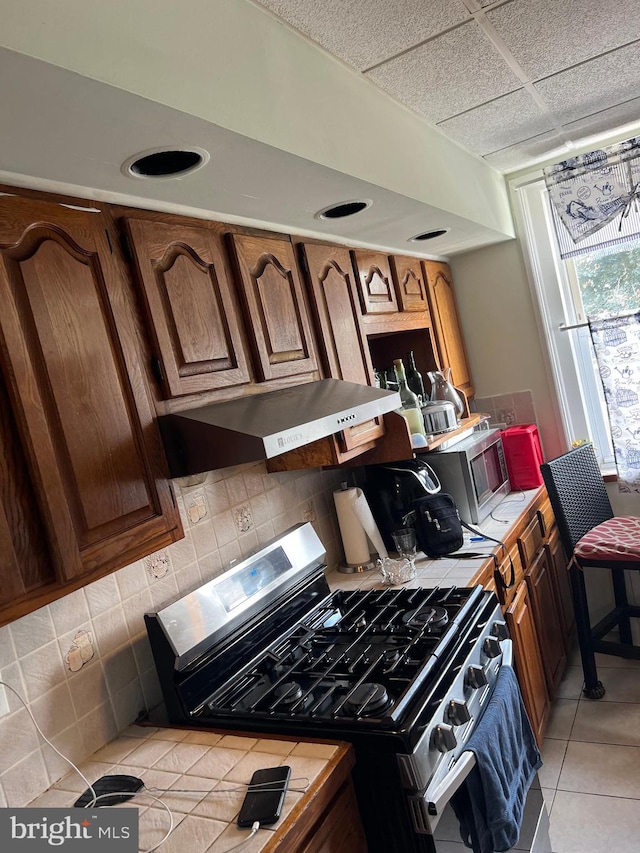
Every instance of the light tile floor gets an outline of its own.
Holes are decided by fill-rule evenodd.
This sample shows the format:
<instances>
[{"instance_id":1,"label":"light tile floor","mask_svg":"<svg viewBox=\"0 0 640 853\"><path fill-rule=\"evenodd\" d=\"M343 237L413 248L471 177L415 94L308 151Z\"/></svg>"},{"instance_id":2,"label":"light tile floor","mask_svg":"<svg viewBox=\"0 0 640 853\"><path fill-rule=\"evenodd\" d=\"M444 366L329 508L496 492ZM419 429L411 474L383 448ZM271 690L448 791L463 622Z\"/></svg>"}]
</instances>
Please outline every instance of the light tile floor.
<instances>
[{"instance_id":1,"label":"light tile floor","mask_svg":"<svg viewBox=\"0 0 640 853\"><path fill-rule=\"evenodd\" d=\"M544 763L539 775L550 816L552 853L640 853L640 662L609 656L597 655L598 676L606 688L606 695L598 702L581 697L582 675L578 650L571 657L553 709L542 751Z\"/></svg>"}]
</instances>

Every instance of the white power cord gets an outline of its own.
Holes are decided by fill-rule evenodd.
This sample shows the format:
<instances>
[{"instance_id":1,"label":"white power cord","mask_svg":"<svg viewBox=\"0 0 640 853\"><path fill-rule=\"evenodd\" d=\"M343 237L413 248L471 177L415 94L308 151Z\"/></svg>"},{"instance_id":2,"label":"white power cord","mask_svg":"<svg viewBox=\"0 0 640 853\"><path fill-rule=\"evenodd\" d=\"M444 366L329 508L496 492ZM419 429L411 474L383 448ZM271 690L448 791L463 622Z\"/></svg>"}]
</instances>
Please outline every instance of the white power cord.
<instances>
[{"instance_id":1,"label":"white power cord","mask_svg":"<svg viewBox=\"0 0 640 853\"><path fill-rule=\"evenodd\" d=\"M175 824L173 814L168 806L154 793L203 793L207 795L243 791L249 787L251 783L242 783L234 787L203 791L199 791L191 789L171 789L149 788L145 787L143 791L134 792L130 791L113 792L97 795L95 789L80 769L53 744L44 734L34 716L23 697L10 685L0 679L0 684L12 692L25 708L41 738L53 749L56 754L69 764L85 783L92 796L91 800L83 808L104 807L98 805L99 800L109 797L118 796L125 796L130 800L140 796L145 796L159 803L167 812L169 816L169 827L162 839L155 845L140 853L152 853L160 847L169 837L174 830ZM240 842L232 847L227 849L226 853L231 853L243 846L260 830L260 824L257 820L253 824L249 835ZM310 783L307 777L298 777L290 781L306 782L305 788L289 788L290 791L305 793ZM250 786L254 788L272 784L271 781ZM263 791L280 791L280 788L269 789L265 787Z\"/></svg>"}]
</instances>

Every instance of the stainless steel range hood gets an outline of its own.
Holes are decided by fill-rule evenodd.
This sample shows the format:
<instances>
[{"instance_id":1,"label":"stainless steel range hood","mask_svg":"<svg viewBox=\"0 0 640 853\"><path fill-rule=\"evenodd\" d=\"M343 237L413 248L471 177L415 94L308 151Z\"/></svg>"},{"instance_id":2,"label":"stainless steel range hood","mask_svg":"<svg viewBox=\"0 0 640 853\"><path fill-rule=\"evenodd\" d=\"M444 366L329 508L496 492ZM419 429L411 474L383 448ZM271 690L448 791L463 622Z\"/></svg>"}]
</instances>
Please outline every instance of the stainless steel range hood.
<instances>
[{"instance_id":1,"label":"stainless steel range hood","mask_svg":"<svg viewBox=\"0 0 640 853\"><path fill-rule=\"evenodd\" d=\"M271 458L401 407L399 393L335 379L325 379L319 381L205 406L160 417L159 421L167 452L172 477L183 476L243 463Z\"/></svg>"}]
</instances>

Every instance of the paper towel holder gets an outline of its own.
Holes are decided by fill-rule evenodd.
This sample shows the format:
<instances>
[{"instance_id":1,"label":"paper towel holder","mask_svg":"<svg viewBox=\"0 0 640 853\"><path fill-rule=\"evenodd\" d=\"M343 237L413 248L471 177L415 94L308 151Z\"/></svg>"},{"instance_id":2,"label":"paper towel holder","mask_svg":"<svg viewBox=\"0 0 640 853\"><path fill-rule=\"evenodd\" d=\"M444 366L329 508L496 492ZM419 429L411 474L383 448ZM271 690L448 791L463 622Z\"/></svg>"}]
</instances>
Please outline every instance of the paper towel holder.
<instances>
[{"instance_id":1,"label":"paper towel holder","mask_svg":"<svg viewBox=\"0 0 640 853\"><path fill-rule=\"evenodd\" d=\"M349 563L345 561L340 562L337 568L338 572L348 574L370 572L376 569L375 559L368 560L370 561L359 563ZM346 491L349 487L347 481L343 481L339 484L342 491Z\"/></svg>"}]
</instances>

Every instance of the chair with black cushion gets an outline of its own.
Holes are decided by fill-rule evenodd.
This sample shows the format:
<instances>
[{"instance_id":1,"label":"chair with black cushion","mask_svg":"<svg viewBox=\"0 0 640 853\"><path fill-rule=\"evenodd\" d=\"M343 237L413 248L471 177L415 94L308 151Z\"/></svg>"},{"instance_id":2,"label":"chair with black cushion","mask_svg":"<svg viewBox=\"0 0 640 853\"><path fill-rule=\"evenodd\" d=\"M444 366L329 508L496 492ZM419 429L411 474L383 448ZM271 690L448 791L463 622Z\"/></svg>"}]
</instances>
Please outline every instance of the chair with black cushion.
<instances>
[{"instance_id":1,"label":"chair with black cushion","mask_svg":"<svg viewBox=\"0 0 640 853\"><path fill-rule=\"evenodd\" d=\"M597 675L595 652L640 659L640 647L633 644L630 617L640 617L640 607L628 604L624 571L640 569L640 518L631 516L615 517L597 461L592 444L584 444L551 461L542 464L540 468L557 522L561 540L568 559L576 626L584 675L584 696L599 700L606 692ZM613 610L591 626L585 583L584 572L595 567L608 568L611 572L615 605ZM602 638L617 629L618 641Z\"/></svg>"}]
</instances>

